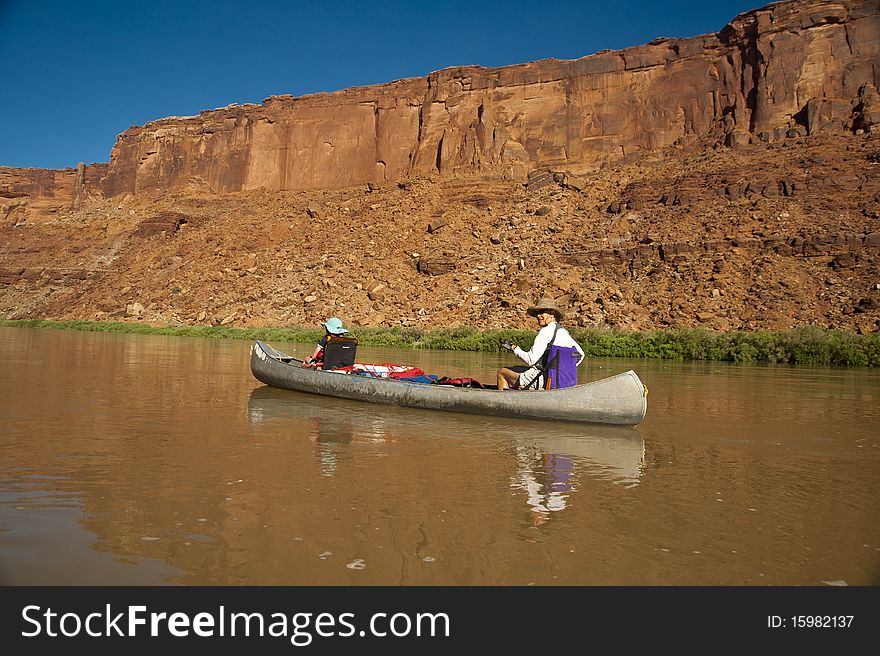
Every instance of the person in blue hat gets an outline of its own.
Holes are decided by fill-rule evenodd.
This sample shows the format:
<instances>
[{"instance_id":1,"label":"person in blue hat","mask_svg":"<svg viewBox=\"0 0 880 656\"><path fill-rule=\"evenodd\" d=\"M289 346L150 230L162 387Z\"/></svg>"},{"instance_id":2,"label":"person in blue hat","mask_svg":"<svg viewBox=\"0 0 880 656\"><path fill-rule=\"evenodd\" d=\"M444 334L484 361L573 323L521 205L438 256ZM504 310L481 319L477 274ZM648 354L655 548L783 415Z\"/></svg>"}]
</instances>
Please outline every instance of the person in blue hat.
<instances>
[{"instance_id":1,"label":"person in blue hat","mask_svg":"<svg viewBox=\"0 0 880 656\"><path fill-rule=\"evenodd\" d=\"M332 317L321 323L325 330L325 335L321 338L312 354L306 357L304 361L305 365L318 364L323 363L323 351L328 339L332 335L343 335L349 332L343 325L342 320L336 317Z\"/></svg>"}]
</instances>

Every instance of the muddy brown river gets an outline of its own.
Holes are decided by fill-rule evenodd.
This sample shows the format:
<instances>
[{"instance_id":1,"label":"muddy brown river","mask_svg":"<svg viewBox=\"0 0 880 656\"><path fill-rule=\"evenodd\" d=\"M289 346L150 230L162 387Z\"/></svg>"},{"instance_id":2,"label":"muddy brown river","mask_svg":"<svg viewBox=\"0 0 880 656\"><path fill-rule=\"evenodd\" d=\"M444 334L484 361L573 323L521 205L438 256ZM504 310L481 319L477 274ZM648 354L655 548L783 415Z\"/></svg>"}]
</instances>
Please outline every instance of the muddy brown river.
<instances>
[{"instance_id":1,"label":"muddy brown river","mask_svg":"<svg viewBox=\"0 0 880 656\"><path fill-rule=\"evenodd\" d=\"M584 382L634 368L649 389L647 419L634 430L401 409L266 388L249 374L250 342L0 328L0 584L429 585L880 585L880 371L588 358L580 373ZM359 348L359 361L407 363L433 373L491 381L498 366L512 363L505 355ZM271 344L288 353L306 355L312 345Z\"/></svg>"}]
</instances>

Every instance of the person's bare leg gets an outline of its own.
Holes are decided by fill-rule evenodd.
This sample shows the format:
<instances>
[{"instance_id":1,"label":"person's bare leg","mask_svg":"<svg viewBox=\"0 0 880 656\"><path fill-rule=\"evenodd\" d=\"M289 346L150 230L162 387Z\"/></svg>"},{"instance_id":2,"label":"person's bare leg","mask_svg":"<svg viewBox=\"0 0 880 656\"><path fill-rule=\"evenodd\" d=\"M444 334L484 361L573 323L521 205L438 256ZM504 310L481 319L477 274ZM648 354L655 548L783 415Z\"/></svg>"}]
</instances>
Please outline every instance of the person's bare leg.
<instances>
[{"instance_id":1,"label":"person's bare leg","mask_svg":"<svg viewBox=\"0 0 880 656\"><path fill-rule=\"evenodd\" d=\"M510 387L516 387L519 377L519 373L507 368L501 368L497 373L497 386L499 390L504 390Z\"/></svg>"}]
</instances>

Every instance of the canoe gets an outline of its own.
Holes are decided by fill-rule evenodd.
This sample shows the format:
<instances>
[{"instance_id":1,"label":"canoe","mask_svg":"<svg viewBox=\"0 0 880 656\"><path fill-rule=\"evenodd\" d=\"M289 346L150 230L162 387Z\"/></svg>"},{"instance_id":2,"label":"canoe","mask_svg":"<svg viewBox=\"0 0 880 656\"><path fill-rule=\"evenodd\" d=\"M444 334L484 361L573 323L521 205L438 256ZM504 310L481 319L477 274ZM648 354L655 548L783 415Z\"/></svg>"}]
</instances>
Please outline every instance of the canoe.
<instances>
[{"instance_id":1,"label":"canoe","mask_svg":"<svg viewBox=\"0 0 880 656\"><path fill-rule=\"evenodd\" d=\"M633 370L596 381L559 390L531 391L484 389L434 384L427 384L333 372L318 371L301 366L283 353L258 340L252 345L250 363L254 378L270 386L314 394L403 407L508 417L540 419L629 426L634 426L644 419L647 408L647 390Z\"/></svg>"}]
</instances>

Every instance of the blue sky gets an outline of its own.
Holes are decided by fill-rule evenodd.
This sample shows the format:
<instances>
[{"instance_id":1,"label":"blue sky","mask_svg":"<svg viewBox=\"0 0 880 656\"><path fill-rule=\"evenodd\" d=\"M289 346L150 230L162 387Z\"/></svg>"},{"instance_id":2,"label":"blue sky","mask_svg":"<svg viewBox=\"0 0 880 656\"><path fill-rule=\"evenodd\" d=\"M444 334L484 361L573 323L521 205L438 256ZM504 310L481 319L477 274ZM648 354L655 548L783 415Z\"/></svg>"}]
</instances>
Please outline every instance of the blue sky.
<instances>
[{"instance_id":1,"label":"blue sky","mask_svg":"<svg viewBox=\"0 0 880 656\"><path fill-rule=\"evenodd\" d=\"M108 160L117 135L130 126L173 115L189 115L235 103L259 103L270 95L315 93L426 75L435 70L460 65L500 66L550 58L574 59L605 49L619 49L648 42L656 37L683 37L716 32L738 14L767 4L745 0L618 0L614 2L552 0L464 1L458 0L360 1L175 0L0 0L0 166L62 168Z\"/></svg>"}]
</instances>

